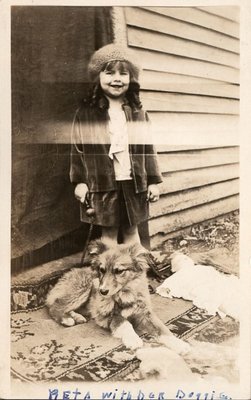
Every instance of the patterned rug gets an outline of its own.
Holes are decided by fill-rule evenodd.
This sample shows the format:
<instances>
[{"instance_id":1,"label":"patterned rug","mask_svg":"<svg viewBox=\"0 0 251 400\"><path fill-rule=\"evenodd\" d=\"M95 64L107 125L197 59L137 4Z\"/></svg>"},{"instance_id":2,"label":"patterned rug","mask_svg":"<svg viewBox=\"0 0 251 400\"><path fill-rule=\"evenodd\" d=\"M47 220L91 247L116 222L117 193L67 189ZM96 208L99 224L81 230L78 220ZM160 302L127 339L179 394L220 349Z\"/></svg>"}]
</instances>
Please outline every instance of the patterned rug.
<instances>
[{"instance_id":1,"label":"patterned rug","mask_svg":"<svg viewBox=\"0 0 251 400\"><path fill-rule=\"evenodd\" d=\"M96 382L127 380L135 381L141 379L139 372L140 361L136 358L135 353L125 348L118 339L113 338L109 333L99 328L91 320L87 324L66 328L58 325L50 319L45 308L39 310L18 312L12 314L12 326L11 371L13 380L21 382L77 381ZM205 311L192 306L190 302L175 300L183 311L172 316L172 312L164 319L163 315L173 302L155 296L155 308L166 324L174 334L192 343L209 342L214 346L221 344L228 340L235 340L235 348L238 348L238 324L230 318L221 320L217 317L208 315ZM204 357L192 357L186 360L193 372L203 375L211 374L208 366L209 360ZM226 363L217 367L222 368L227 375L231 372L233 380L238 380L238 373L233 371L234 356L228 361L230 364L227 369ZM142 335L144 341L150 342L148 335ZM216 352L219 356L219 347ZM212 346L209 351L211 355Z\"/></svg>"}]
</instances>

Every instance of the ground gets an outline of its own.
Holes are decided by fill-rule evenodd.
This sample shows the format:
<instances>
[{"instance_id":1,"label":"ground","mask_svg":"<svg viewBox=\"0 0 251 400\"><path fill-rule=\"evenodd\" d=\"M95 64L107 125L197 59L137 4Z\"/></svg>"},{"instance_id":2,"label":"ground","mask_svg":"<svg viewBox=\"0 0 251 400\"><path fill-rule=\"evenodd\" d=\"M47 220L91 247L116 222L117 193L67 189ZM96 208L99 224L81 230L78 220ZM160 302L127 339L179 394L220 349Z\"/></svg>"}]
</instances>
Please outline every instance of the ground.
<instances>
[{"instance_id":1,"label":"ground","mask_svg":"<svg viewBox=\"0 0 251 400\"><path fill-rule=\"evenodd\" d=\"M237 211L231 213L213 220L192 226L189 231L174 238L166 241L154 249L163 253L171 254L176 251L180 251L199 261L204 258L206 262L214 264L214 260L220 258L221 266L228 272L229 266L231 272L237 274L239 273L239 267L238 263L239 253L239 212Z\"/></svg>"},{"instance_id":2,"label":"ground","mask_svg":"<svg viewBox=\"0 0 251 400\"><path fill-rule=\"evenodd\" d=\"M234 251L238 250L239 240L239 212L235 210L235 212L218 218L214 220L193 226L190 230L190 234L181 235L164 243L165 250L172 251L180 250L181 248L186 249L192 252L207 250L218 247L225 247L229 250Z\"/></svg>"}]
</instances>

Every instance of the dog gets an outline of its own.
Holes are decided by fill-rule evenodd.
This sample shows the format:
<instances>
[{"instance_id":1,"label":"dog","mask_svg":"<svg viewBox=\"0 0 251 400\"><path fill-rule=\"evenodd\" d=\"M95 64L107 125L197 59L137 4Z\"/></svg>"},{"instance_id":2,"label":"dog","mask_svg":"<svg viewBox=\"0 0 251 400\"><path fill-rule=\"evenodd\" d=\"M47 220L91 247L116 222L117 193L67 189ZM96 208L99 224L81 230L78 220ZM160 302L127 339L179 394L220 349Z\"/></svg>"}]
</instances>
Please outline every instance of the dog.
<instances>
[{"instance_id":1,"label":"dog","mask_svg":"<svg viewBox=\"0 0 251 400\"><path fill-rule=\"evenodd\" d=\"M99 326L110 330L114 337L121 339L123 344L128 348L133 349L142 348L143 342L138 333L144 331L160 343L180 353L186 353L189 349L189 344L175 337L164 324L155 314L152 309L146 272L148 268L145 256L146 251L140 244L128 245L120 244L110 250L102 241L90 242L88 250L90 257L90 267L74 268L63 275L49 293L46 300L46 304L52 318L62 325L69 326L86 322L85 313L89 314ZM76 311L84 306L85 315L83 315Z\"/></svg>"}]
</instances>

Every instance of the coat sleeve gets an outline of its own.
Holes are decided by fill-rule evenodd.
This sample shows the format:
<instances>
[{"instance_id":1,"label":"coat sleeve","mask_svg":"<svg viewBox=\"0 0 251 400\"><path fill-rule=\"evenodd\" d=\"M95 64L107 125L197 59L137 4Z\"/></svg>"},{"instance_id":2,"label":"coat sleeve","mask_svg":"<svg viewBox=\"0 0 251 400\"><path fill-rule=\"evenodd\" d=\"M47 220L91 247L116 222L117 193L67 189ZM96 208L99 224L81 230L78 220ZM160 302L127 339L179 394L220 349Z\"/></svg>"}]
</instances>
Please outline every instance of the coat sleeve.
<instances>
[{"instance_id":1,"label":"coat sleeve","mask_svg":"<svg viewBox=\"0 0 251 400\"><path fill-rule=\"evenodd\" d=\"M77 111L75 115L72 127L71 138L71 142L70 165L70 181L75 184L80 183L87 183L88 172L86 167L84 149L83 139L81 133L81 123L80 118Z\"/></svg>"},{"instance_id":2,"label":"coat sleeve","mask_svg":"<svg viewBox=\"0 0 251 400\"><path fill-rule=\"evenodd\" d=\"M150 121L147 113L145 113L145 118L147 122L148 128L149 126L148 133L148 142L145 146L145 166L147 174L147 185L160 183L163 181L159 166L158 159L158 157L155 146L151 144L152 140L152 136L150 126Z\"/></svg>"}]
</instances>

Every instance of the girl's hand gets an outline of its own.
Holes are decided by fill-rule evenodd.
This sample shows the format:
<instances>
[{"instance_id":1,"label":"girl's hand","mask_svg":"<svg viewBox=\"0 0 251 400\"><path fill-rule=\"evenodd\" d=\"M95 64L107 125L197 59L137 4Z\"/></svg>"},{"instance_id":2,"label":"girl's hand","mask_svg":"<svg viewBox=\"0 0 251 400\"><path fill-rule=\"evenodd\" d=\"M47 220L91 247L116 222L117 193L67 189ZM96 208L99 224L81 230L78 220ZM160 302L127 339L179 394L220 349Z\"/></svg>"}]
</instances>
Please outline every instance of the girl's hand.
<instances>
[{"instance_id":1,"label":"girl's hand","mask_svg":"<svg viewBox=\"0 0 251 400\"><path fill-rule=\"evenodd\" d=\"M83 203L85 202L86 195L88 191L88 186L84 183L79 183L75 188L74 194L75 194L76 199Z\"/></svg>"},{"instance_id":2,"label":"girl's hand","mask_svg":"<svg viewBox=\"0 0 251 400\"><path fill-rule=\"evenodd\" d=\"M156 184L152 184L148 186L147 193L147 200L151 202L154 202L159 200L159 189L157 185Z\"/></svg>"}]
</instances>

